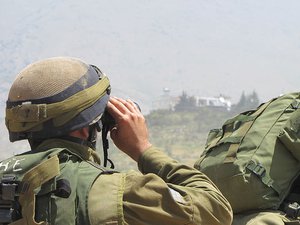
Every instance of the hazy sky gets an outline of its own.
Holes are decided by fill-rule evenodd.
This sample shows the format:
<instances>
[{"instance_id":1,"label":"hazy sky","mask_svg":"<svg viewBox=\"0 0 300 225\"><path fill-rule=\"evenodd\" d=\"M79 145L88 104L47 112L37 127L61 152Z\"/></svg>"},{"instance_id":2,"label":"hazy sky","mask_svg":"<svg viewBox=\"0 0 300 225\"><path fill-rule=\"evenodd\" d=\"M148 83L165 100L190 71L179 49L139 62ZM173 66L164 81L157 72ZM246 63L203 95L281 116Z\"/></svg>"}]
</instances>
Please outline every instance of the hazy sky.
<instances>
[{"instance_id":1,"label":"hazy sky","mask_svg":"<svg viewBox=\"0 0 300 225\"><path fill-rule=\"evenodd\" d=\"M42 58L57 56L71 56L80 58L91 64L98 65L110 78L114 95L132 98L140 104L143 112L149 112L152 106L152 102L160 96L164 87L171 89L171 95L178 96L184 91L191 95L214 96L221 94L230 96L235 103L243 91L249 93L255 90L263 101L285 92L299 91L300 73L300 0L105 0L0 0L0 119L4 114L4 108L9 86L19 71L28 64ZM21 143L9 144L3 118L0 122L0 142L7 148L0 152L0 158L27 149Z\"/></svg>"},{"instance_id":2,"label":"hazy sky","mask_svg":"<svg viewBox=\"0 0 300 225\"><path fill-rule=\"evenodd\" d=\"M300 80L300 0L145 0L87 0L83 1L73 0L0 0L0 75L3 80L0 85L3 91L2 96L6 96L7 89L17 72L27 64L42 58L63 55L78 57L97 65L110 77L114 94L134 98L147 110L151 109L151 102L161 94L164 87L168 87L173 95L179 95L183 90L190 94L204 96L212 96L223 94L231 97L233 101L237 101L243 91L249 93L255 90L263 101L285 92L298 91Z\"/></svg>"}]
</instances>

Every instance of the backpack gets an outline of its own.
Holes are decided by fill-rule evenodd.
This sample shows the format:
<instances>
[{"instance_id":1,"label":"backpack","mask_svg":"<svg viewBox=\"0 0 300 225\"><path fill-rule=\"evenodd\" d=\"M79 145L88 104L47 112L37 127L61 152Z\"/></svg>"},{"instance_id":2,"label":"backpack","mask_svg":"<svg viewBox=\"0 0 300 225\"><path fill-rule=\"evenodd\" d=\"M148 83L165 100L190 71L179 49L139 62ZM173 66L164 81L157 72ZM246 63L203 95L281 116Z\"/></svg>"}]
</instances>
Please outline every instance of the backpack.
<instances>
[{"instance_id":1,"label":"backpack","mask_svg":"<svg viewBox=\"0 0 300 225\"><path fill-rule=\"evenodd\" d=\"M300 172L300 93L290 93L271 100L260 105L257 109L241 113L225 122L221 129L214 129L210 131L207 140L204 151L194 166L209 177L217 186L231 204L234 213L239 213L251 210L264 209L278 209L282 204L290 192L293 184ZM296 208L298 216L299 208L299 204Z\"/></svg>"},{"instance_id":2,"label":"backpack","mask_svg":"<svg viewBox=\"0 0 300 225\"><path fill-rule=\"evenodd\" d=\"M113 173L91 162L82 160L80 156L64 148L55 148L46 151L36 152L27 152L10 158L0 162L0 225L5 225L9 224L16 225L37 225L60 224L85 224L90 224L87 212L87 197L90 189L95 179L103 173ZM62 210L56 210L56 207L62 207L66 207Z\"/></svg>"}]
</instances>

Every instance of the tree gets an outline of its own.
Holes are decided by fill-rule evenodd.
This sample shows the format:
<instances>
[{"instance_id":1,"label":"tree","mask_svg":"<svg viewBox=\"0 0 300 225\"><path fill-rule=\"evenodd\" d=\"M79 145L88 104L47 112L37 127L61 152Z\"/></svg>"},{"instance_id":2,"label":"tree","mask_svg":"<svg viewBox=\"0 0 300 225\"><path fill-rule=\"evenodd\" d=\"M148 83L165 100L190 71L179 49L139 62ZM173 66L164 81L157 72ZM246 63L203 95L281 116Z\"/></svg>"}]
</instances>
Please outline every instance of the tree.
<instances>
[{"instance_id":1,"label":"tree","mask_svg":"<svg viewBox=\"0 0 300 225\"><path fill-rule=\"evenodd\" d=\"M257 108L258 107L260 103L260 102L257 94L254 90L250 96L249 94L248 101L249 107L253 108Z\"/></svg>"},{"instance_id":2,"label":"tree","mask_svg":"<svg viewBox=\"0 0 300 225\"><path fill-rule=\"evenodd\" d=\"M196 101L195 97L191 96L188 96L186 92L184 90L181 96L179 96L179 100L177 104L176 104L174 108L176 112L183 111L194 111L196 108Z\"/></svg>"},{"instance_id":3,"label":"tree","mask_svg":"<svg viewBox=\"0 0 300 225\"><path fill-rule=\"evenodd\" d=\"M256 92L254 90L250 95L246 95L244 91L243 91L241 96L239 102L233 107L236 112L239 112L246 111L254 109L258 107L260 102L258 96Z\"/></svg>"},{"instance_id":4,"label":"tree","mask_svg":"<svg viewBox=\"0 0 300 225\"><path fill-rule=\"evenodd\" d=\"M243 91L239 101L236 106L236 108L242 109L246 107L247 103L247 98L244 91Z\"/></svg>"}]
</instances>

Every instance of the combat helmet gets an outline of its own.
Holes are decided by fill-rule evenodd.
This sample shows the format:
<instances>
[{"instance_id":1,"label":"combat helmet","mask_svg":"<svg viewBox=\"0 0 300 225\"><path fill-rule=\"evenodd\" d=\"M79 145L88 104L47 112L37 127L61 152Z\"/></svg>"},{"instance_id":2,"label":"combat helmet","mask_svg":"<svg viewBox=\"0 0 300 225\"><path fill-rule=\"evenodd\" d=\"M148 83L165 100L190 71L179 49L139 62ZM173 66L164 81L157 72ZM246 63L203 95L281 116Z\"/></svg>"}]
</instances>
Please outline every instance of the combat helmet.
<instances>
[{"instance_id":1,"label":"combat helmet","mask_svg":"<svg viewBox=\"0 0 300 225\"><path fill-rule=\"evenodd\" d=\"M45 139L53 137L58 137L66 135L70 132L97 123L104 111L108 101L110 92L110 84L106 75L99 70L96 66L90 65L76 58L64 57L56 57L39 61L29 65L20 72L13 83L10 89L6 106L6 116L5 120L9 133L9 139L12 142L24 139L33 140Z\"/></svg>"}]
</instances>

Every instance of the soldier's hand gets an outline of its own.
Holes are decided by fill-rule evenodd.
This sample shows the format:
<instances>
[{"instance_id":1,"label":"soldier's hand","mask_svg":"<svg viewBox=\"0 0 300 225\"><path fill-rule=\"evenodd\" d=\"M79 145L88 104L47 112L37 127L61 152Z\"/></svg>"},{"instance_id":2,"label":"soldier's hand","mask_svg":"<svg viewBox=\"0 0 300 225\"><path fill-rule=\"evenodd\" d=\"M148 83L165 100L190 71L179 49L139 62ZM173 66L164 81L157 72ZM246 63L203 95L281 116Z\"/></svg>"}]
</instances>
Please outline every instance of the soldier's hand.
<instances>
[{"instance_id":1,"label":"soldier's hand","mask_svg":"<svg viewBox=\"0 0 300 225\"><path fill-rule=\"evenodd\" d=\"M151 146L148 137L149 137L146 123L144 117L138 108L135 103L130 100L124 100L119 98L111 97L107 105L107 109L109 113L113 116L116 122L116 126L111 129L110 135L116 146L136 161L138 161L139 158L144 151Z\"/></svg>"}]
</instances>

